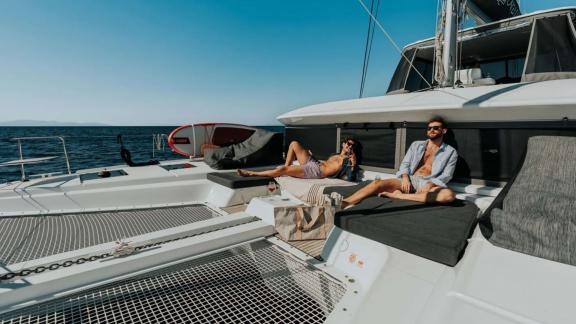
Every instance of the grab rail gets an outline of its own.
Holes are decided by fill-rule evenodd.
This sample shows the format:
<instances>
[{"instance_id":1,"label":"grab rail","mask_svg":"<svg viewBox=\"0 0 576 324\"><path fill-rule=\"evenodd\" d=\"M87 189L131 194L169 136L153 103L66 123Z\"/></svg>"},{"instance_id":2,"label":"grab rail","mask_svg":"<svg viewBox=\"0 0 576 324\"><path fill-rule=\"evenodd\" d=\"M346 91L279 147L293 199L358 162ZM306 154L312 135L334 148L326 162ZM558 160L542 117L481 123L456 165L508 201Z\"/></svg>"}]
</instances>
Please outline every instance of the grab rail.
<instances>
[{"instance_id":1,"label":"grab rail","mask_svg":"<svg viewBox=\"0 0 576 324\"><path fill-rule=\"evenodd\" d=\"M27 175L25 165L30 164L34 164L44 162L59 156L63 156L66 163L67 174L72 174L70 162L70 157L68 153L65 137L69 136L31 136L28 137L0 138L0 141L6 141L17 142L19 156L19 160L11 161L9 165L20 166L21 180L25 181L33 175ZM24 148L23 142L29 140L45 140L48 139L52 139L59 140L62 145L63 151L62 155L58 154L54 157L42 158L30 158L24 159ZM161 133L152 133L152 158L156 158L159 153L163 153L168 145L167 144L168 135ZM100 139L116 138L118 136L75 136L74 141L80 138L86 140L95 138ZM99 154L100 157L107 156L117 156L118 152L104 152ZM150 137L150 135L127 135L128 138L139 138ZM74 152L74 157L81 157L91 153L85 152ZM151 152L147 150L136 150L135 152L143 154ZM51 175L50 174L42 174L41 176ZM0 187L2 184L2 179L0 179Z\"/></svg>"},{"instance_id":2,"label":"grab rail","mask_svg":"<svg viewBox=\"0 0 576 324\"><path fill-rule=\"evenodd\" d=\"M52 139L59 139L62 143L64 156L65 158L68 174L72 174L68 154L66 148L65 139L61 136L40 136L36 137L19 137L10 139L17 141L18 145L20 161L24 160L23 156L22 143L23 140L29 140ZM21 170L22 181L26 181L24 162L20 163Z\"/></svg>"},{"instance_id":3,"label":"grab rail","mask_svg":"<svg viewBox=\"0 0 576 324\"><path fill-rule=\"evenodd\" d=\"M152 136L152 158L155 158L156 151L163 152L164 152L165 148L165 145L168 139L168 135L167 134L159 133L153 133Z\"/></svg>"}]
</instances>

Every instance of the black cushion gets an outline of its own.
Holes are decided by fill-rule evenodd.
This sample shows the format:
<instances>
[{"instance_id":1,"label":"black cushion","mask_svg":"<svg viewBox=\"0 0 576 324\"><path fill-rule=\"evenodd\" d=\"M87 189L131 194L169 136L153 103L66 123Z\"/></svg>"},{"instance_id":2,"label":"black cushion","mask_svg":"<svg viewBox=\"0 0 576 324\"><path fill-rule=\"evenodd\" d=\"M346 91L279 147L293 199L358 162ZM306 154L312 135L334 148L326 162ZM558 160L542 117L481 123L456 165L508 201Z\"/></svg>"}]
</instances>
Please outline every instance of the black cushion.
<instances>
[{"instance_id":1,"label":"black cushion","mask_svg":"<svg viewBox=\"0 0 576 324\"><path fill-rule=\"evenodd\" d=\"M207 173L207 179L218 184L225 186L232 189L246 188L251 187L260 186L264 186L275 179L269 177L261 177L257 176L253 177L244 177L240 176L235 172L227 172L221 173L217 172Z\"/></svg>"},{"instance_id":2,"label":"black cushion","mask_svg":"<svg viewBox=\"0 0 576 324\"><path fill-rule=\"evenodd\" d=\"M354 207L338 212L335 217L335 225L347 231L434 261L451 266L455 265L463 254L466 245L476 223L479 209L472 203L465 201L457 200L450 204L442 205L428 204L377 197L369 197ZM338 192L345 196L349 195L367 184L365 182L358 185L349 187L330 187L325 189L324 193Z\"/></svg>"}]
</instances>

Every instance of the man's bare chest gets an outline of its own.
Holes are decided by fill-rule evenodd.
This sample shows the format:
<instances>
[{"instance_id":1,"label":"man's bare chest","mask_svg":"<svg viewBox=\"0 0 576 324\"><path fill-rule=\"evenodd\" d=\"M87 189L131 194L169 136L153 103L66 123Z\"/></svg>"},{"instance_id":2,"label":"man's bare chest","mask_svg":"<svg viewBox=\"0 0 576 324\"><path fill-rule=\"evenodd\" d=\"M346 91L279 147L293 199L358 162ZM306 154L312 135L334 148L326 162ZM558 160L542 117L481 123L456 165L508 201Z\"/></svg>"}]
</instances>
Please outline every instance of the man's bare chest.
<instances>
[{"instance_id":1,"label":"man's bare chest","mask_svg":"<svg viewBox=\"0 0 576 324\"><path fill-rule=\"evenodd\" d=\"M427 149L424 154L422 160L422 164L429 165L431 165L433 161L437 151L437 149Z\"/></svg>"}]
</instances>

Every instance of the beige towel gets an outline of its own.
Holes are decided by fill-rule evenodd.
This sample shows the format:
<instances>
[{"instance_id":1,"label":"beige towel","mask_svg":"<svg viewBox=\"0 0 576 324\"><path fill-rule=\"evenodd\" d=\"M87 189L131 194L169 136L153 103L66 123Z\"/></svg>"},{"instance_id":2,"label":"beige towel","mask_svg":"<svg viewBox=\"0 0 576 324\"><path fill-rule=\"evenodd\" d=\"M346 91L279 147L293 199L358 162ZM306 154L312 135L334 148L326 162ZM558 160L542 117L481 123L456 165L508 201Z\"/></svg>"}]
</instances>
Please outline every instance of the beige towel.
<instances>
[{"instance_id":1,"label":"beige towel","mask_svg":"<svg viewBox=\"0 0 576 324\"><path fill-rule=\"evenodd\" d=\"M315 205L319 205L323 204L323 192L325 187L340 186L348 186L355 185L356 183L334 178L314 179L304 179L286 176L282 177L278 177L274 180L280 185L282 191L287 191L295 197L305 202Z\"/></svg>"}]
</instances>

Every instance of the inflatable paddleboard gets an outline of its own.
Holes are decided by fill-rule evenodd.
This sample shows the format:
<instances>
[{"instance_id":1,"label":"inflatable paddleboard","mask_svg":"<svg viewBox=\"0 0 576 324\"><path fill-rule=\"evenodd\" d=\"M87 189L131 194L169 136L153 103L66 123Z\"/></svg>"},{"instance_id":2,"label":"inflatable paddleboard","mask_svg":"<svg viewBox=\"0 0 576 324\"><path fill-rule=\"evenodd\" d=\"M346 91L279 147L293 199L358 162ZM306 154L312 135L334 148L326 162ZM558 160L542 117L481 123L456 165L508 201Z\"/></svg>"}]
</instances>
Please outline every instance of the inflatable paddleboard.
<instances>
[{"instance_id":1,"label":"inflatable paddleboard","mask_svg":"<svg viewBox=\"0 0 576 324\"><path fill-rule=\"evenodd\" d=\"M200 123L196 124L184 125L173 130L168 137L168 144L174 152L190 158L199 157L203 156L202 149L208 147L222 147L242 142L251 136L257 128L243 125L223 123Z\"/></svg>"}]
</instances>

